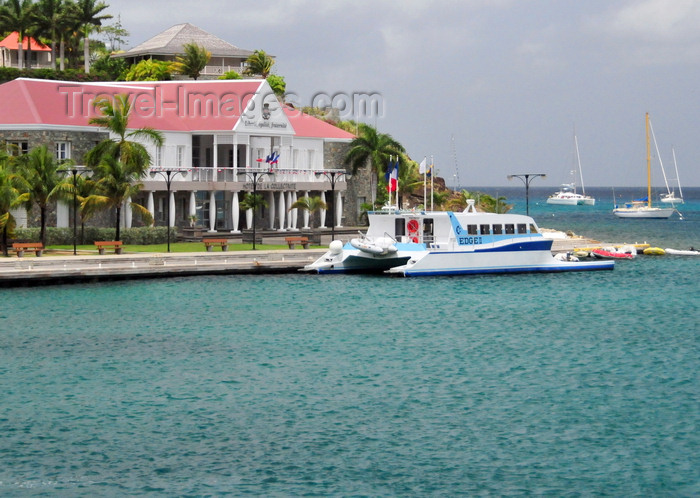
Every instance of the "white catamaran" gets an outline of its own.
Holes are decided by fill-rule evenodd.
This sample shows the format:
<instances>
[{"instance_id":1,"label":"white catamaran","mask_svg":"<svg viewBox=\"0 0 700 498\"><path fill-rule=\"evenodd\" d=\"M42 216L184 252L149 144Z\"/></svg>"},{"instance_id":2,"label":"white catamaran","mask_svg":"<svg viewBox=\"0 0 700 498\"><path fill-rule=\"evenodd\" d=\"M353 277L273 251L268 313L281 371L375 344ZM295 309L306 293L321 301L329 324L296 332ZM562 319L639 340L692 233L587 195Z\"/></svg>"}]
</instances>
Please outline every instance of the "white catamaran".
<instances>
[{"instance_id":1,"label":"white catamaran","mask_svg":"<svg viewBox=\"0 0 700 498\"><path fill-rule=\"evenodd\" d=\"M572 170L571 173L574 180L570 183L560 185L560 190L548 197L547 203L555 205L595 205L595 200L592 196L586 195L585 190L582 173L580 157L577 138L574 133L574 140L577 168L581 186L582 194L577 193L576 189L575 176L576 170Z\"/></svg>"},{"instance_id":2,"label":"white catamaran","mask_svg":"<svg viewBox=\"0 0 700 498\"><path fill-rule=\"evenodd\" d=\"M615 266L613 261L592 261L582 262L573 257L558 259L553 256L551 250L553 239L544 238L533 218L524 215L485 213L477 212L473 200L469 200L467 209L460 213L435 211L403 211L388 209L368 214L370 224L367 232L345 244L338 240L331 242L328 252L303 269L320 273L383 272L405 276L448 275L493 273L554 272L592 270L611 270Z\"/></svg>"}]
</instances>

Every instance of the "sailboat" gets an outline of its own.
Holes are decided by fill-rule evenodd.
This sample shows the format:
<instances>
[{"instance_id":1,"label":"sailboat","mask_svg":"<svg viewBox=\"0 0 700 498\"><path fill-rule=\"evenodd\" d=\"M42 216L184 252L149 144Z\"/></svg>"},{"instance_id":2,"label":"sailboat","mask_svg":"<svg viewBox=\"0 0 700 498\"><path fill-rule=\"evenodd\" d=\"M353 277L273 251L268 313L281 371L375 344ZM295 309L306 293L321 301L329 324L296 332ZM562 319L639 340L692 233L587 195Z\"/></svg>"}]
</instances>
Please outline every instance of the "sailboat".
<instances>
[{"instance_id":1,"label":"sailboat","mask_svg":"<svg viewBox=\"0 0 700 498\"><path fill-rule=\"evenodd\" d=\"M578 143L576 135L574 133L574 141L577 164L577 168L581 184L582 194L576 193L576 184L574 180L570 183L561 185L560 190L549 196L547 200L547 204L562 205L595 205L595 199L592 197L585 194L585 187L583 181ZM575 175L575 171L571 171L573 177Z\"/></svg>"},{"instance_id":2,"label":"sailboat","mask_svg":"<svg viewBox=\"0 0 700 498\"><path fill-rule=\"evenodd\" d=\"M674 207L666 208L652 207L651 196L651 161L650 138L650 126L649 113L646 113L646 139L647 161L647 197L627 202L624 207L615 206L613 210L614 215L621 218L667 219L676 211Z\"/></svg>"},{"instance_id":3,"label":"sailboat","mask_svg":"<svg viewBox=\"0 0 700 498\"><path fill-rule=\"evenodd\" d=\"M676 196L675 190L671 190L668 185L668 183L666 184L667 188L667 193L662 195L660 201L664 203L679 204L683 204L684 202L682 190L681 188L676 159L675 150L676 149L672 149L672 153L674 162L674 166L676 178L676 182L678 183L679 196Z\"/></svg>"}]
</instances>

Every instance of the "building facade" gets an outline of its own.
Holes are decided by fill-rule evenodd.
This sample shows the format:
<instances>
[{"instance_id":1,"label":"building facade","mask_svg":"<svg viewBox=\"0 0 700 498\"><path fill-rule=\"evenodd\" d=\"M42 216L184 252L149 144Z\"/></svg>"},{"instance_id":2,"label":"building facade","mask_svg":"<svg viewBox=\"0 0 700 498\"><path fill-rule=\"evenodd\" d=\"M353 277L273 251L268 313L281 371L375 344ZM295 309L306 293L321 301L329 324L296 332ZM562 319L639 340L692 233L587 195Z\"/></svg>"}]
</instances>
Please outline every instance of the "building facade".
<instances>
[{"instance_id":1,"label":"building facade","mask_svg":"<svg viewBox=\"0 0 700 498\"><path fill-rule=\"evenodd\" d=\"M142 181L143 188L139 198L133 200L147 207L159 225L186 226L194 222L212 232L238 232L251 227L255 214L256 226L278 231L291 231L314 227L355 225L359 217L362 195L355 193L350 200L342 162L353 135L280 102L265 80L233 80L107 83L84 84L45 80L17 79L0 86L0 139L22 153L42 143L56 151L57 158L81 164L85 153L108 135L101 129L89 124L89 118L96 115L95 102L121 94L128 94L132 107L129 123L131 129L149 127L161 131L165 139L161 147L144 144L153 158L153 165ZM331 220L324 210L312 217L307 211L288 208L303 196L319 196L332 205L335 219ZM264 197L267 207L244 211L239 206L246 194L254 191ZM59 207L58 226L68 226L68 207ZM129 227L133 222L130 210L125 209L124 226Z\"/></svg>"}]
</instances>

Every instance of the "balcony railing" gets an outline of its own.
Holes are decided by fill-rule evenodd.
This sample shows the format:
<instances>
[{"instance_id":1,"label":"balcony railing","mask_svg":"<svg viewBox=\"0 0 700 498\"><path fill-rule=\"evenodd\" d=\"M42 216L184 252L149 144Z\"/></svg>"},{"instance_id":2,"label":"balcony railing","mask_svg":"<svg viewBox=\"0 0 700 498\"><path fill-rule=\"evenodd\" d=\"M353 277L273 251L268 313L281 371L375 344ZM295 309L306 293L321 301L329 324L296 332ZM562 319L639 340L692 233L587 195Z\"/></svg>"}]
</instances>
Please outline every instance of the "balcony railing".
<instances>
[{"instance_id":1,"label":"balcony railing","mask_svg":"<svg viewBox=\"0 0 700 498\"><path fill-rule=\"evenodd\" d=\"M317 176L317 170L250 168L241 167L237 168L209 168L205 167L195 168L167 168L153 167L150 171L178 170L179 174L173 176L173 183L185 181L190 182L237 182L248 183L252 181L252 173L258 173L257 178L265 178L257 181L281 183L291 183L304 182L327 183L327 178L321 175ZM339 172L344 172L344 170L319 170L326 172L334 171ZM344 177L339 177L339 180L344 181ZM264 177L259 175L267 173ZM147 178L152 178L147 173Z\"/></svg>"},{"instance_id":2,"label":"balcony railing","mask_svg":"<svg viewBox=\"0 0 700 498\"><path fill-rule=\"evenodd\" d=\"M202 75L222 75L230 71L234 71L242 75L247 67L243 65L238 66L234 65L207 65L201 72Z\"/></svg>"}]
</instances>

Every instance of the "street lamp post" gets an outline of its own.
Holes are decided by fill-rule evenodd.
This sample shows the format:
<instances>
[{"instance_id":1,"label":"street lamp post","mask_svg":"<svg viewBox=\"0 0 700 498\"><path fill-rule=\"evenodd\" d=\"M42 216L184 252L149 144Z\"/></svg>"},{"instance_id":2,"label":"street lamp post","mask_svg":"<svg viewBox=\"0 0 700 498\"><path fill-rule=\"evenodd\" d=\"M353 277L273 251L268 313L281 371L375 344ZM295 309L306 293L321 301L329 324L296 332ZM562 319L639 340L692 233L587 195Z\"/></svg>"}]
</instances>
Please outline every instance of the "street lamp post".
<instances>
[{"instance_id":1,"label":"street lamp post","mask_svg":"<svg viewBox=\"0 0 700 498\"><path fill-rule=\"evenodd\" d=\"M510 180L515 177L519 179L524 182L526 189L526 213L529 217L529 186L531 181L538 177L546 178L546 174L535 174L529 173L527 174L514 174L506 176Z\"/></svg>"},{"instance_id":2,"label":"street lamp post","mask_svg":"<svg viewBox=\"0 0 700 498\"><path fill-rule=\"evenodd\" d=\"M315 174L318 177L322 175L326 177L330 181L331 185L331 242L335 239L334 235L335 219L336 214L335 211L335 185L337 180L344 176L347 179L349 179L351 175L347 173L343 170L325 170L321 171L316 171Z\"/></svg>"},{"instance_id":3,"label":"street lamp post","mask_svg":"<svg viewBox=\"0 0 700 498\"><path fill-rule=\"evenodd\" d=\"M78 176L87 170L87 168L83 166L72 166L71 168L65 169L60 169L56 172L63 173L71 173L73 180L73 254L77 256L77 217L76 219L77 211L77 176Z\"/></svg>"},{"instance_id":4,"label":"street lamp post","mask_svg":"<svg viewBox=\"0 0 700 498\"><path fill-rule=\"evenodd\" d=\"M274 173L272 171L264 170L255 170L251 169L251 171L245 171L246 176L252 181L253 191L253 202L254 202L252 223L253 227L253 237L252 250L256 250L256 231L255 204L257 201L256 193L257 193L257 181L266 175L271 175Z\"/></svg>"},{"instance_id":5,"label":"street lamp post","mask_svg":"<svg viewBox=\"0 0 700 498\"><path fill-rule=\"evenodd\" d=\"M167 231L167 252L171 252L170 245L170 210L171 184L172 180L177 174L181 174L187 170L168 168L160 168L159 170L151 169L150 174L151 178L155 178L156 174L158 174L166 181L167 195L166 225Z\"/></svg>"}]
</instances>

